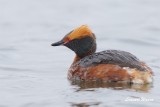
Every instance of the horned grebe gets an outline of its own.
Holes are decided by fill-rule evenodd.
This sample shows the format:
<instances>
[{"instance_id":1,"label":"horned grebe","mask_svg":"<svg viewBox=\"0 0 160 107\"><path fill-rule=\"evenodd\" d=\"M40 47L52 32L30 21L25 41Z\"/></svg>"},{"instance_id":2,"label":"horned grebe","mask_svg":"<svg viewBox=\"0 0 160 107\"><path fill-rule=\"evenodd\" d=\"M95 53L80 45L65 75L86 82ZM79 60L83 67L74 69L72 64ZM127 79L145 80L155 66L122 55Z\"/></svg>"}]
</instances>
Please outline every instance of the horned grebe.
<instances>
[{"instance_id":1,"label":"horned grebe","mask_svg":"<svg viewBox=\"0 0 160 107\"><path fill-rule=\"evenodd\" d=\"M96 48L96 38L94 34L87 25L83 25L68 33L63 39L58 42L52 44L52 46L58 46L62 45L67 47L76 53L76 54L75 58L69 70L68 74L68 78L69 80L84 81L93 81L112 82L119 82L134 83L143 84L150 83L153 81L152 76L152 71L146 64L130 53L128 52L117 50L108 50L96 53L95 54Z\"/></svg>"}]
</instances>

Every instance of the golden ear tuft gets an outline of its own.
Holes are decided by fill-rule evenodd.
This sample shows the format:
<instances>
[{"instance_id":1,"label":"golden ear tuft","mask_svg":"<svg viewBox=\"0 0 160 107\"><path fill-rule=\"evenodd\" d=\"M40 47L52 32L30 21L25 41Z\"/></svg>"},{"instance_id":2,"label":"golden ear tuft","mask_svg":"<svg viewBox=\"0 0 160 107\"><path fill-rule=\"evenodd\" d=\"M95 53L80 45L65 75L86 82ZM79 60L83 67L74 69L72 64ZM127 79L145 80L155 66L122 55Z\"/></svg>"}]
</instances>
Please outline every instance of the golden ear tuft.
<instances>
[{"instance_id":1,"label":"golden ear tuft","mask_svg":"<svg viewBox=\"0 0 160 107\"><path fill-rule=\"evenodd\" d=\"M80 38L86 36L92 36L92 32L90 28L86 25L83 25L73 30L73 32L69 35L68 36L70 39L71 40Z\"/></svg>"}]
</instances>

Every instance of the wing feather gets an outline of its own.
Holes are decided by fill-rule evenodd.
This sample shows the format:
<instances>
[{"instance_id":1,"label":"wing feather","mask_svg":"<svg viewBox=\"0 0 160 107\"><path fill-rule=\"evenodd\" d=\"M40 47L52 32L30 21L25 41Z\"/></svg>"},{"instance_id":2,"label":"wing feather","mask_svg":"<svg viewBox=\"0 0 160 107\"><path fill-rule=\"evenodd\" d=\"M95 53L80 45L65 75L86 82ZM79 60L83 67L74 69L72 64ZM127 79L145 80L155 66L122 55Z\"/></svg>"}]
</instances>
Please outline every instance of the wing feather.
<instances>
[{"instance_id":1,"label":"wing feather","mask_svg":"<svg viewBox=\"0 0 160 107\"><path fill-rule=\"evenodd\" d=\"M142 62L136 57L130 53L128 52L117 50L106 50L108 51L104 51L96 53L93 54L85 57L76 63L83 67L86 67L94 65L103 64L113 64L118 65L122 67L126 67L135 68L139 70L144 71L145 69L146 68L142 66Z\"/></svg>"}]
</instances>

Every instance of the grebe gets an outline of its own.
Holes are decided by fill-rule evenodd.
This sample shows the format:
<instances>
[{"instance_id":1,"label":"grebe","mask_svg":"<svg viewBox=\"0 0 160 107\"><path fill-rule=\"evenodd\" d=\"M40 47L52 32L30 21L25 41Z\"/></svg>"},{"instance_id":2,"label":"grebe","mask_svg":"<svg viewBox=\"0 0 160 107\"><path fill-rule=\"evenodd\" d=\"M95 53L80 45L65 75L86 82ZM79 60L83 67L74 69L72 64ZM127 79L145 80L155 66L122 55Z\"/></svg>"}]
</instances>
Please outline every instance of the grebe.
<instances>
[{"instance_id":1,"label":"grebe","mask_svg":"<svg viewBox=\"0 0 160 107\"><path fill-rule=\"evenodd\" d=\"M70 67L68 74L68 79L74 81L93 81L112 82L119 82L132 83L143 84L150 83L153 81L152 76L152 72L151 68L146 65L146 64L130 53L128 52L117 50L108 50L96 53L96 38L94 34L91 30L87 25L83 25L79 27L66 34L64 38L58 42L51 44L53 46L58 46L62 45L67 47L73 51L74 51L76 55L73 62Z\"/></svg>"}]
</instances>

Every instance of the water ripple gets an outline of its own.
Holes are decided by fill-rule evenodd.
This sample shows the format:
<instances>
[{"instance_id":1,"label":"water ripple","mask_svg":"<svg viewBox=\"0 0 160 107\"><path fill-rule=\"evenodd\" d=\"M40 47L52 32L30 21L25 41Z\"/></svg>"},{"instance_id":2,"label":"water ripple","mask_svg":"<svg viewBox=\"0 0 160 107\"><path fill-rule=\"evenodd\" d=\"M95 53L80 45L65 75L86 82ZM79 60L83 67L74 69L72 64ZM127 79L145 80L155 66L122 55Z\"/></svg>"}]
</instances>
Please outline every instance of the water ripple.
<instances>
[{"instance_id":1,"label":"water ripple","mask_svg":"<svg viewBox=\"0 0 160 107\"><path fill-rule=\"evenodd\" d=\"M154 46L159 47L160 45L155 43L154 43L142 40L131 39L125 38L119 38L115 40L118 40L116 41L122 42L128 44L132 44L140 46L140 45L143 46L153 46L156 47Z\"/></svg>"},{"instance_id":2,"label":"water ripple","mask_svg":"<svg viewBox=\"0 0 160 107\"><path fill-rule=\"evenodd\" d=\"M15 72L20 71L31 71L31 69L24 69L20 68L8 67L4 67L0 66L0 70L9 71L17 71Z\"/></svg>"},{"instance_id":3,"label":"water ripple","mask_svg":"<svg viewBox=\"0 0 160 107\"><path fill-rule=\"evenodd\" d=\"M16 49L12 47L0 47L0 51L15 51Z\"/></svg>"}]
</instances>

